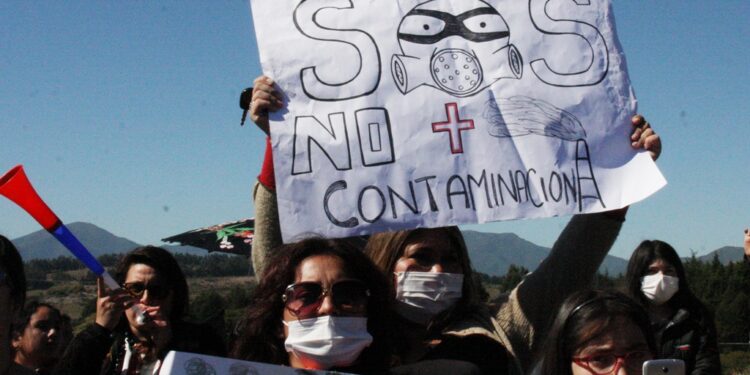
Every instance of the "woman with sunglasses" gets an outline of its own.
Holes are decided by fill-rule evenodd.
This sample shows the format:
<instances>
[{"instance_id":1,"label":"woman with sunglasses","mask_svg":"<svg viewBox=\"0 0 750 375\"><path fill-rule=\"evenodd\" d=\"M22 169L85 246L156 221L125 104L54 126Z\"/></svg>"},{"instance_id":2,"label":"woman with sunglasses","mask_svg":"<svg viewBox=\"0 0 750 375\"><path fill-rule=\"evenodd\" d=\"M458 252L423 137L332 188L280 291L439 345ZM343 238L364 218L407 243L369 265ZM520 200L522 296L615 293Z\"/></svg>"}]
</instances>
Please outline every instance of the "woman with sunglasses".
<instances>
[{"instance_id":1,"label":"woman with sunglasses","mask_svg":"<svg viewBox=\"0 0 750 375\"><path fill-rule=\"evenodd\" d=\"M713 315L690 289L683 264L675 249L667 243L659 240L645 240L635 249L629 261L626 276L627 293L647 310L657 343L657 357L679 359L685 362L686 373L694 375L721 373L720 359L717 341L717 334Z\"/></svg>"},{"instance_id":2,"label":"woman with sunglasses","mask_svg":"<svg viewBox=\"0 0 750 375\"><path fill-rule=\"evenodd\" d=\"M96 321L76 336L70 344L59 364L57 374L157 374L162 360L169 350L173 350L221 356L227 352L222 338L206 325L194 324L184 321L188 308L189 299L187 282L175 258L167 251L157 246L138 247L123 257L117 265L114 277L123 288L114 291L106 289L101 279L96 280L98 285ZM131 309L135 304L146 314L145 319Z\"/></svg>"},{"instance_id":3,"label":"woman with sunglasses","mask_svg":"<svg viewBox=\"0 0 750 375\"><path fill-rule=\"evenodd\" d=\"M647 314L637 303L621 293L609 291L582 291L574 294L564 301L558 312L547 337L539 364L532 374L581 375L623 375L641 374L643 363L652 358L655 351L655 344L650 332L650 326Z\"/></svg>"},{"instance_id":4,"label":"woman with sunglasses","mask_svg":"<svg viewBox=\"0 0 750 375\"><path fill-rule=\"evenodd\" d=\"M328 240L312 238L276 248L256 289L231 355L239 359L283 365L305 369L337 370L356 373L379 373L388 368L389 358L386 329L389 300L385 278L368 258L342 240Z\"/></svg>"}]
</instances>

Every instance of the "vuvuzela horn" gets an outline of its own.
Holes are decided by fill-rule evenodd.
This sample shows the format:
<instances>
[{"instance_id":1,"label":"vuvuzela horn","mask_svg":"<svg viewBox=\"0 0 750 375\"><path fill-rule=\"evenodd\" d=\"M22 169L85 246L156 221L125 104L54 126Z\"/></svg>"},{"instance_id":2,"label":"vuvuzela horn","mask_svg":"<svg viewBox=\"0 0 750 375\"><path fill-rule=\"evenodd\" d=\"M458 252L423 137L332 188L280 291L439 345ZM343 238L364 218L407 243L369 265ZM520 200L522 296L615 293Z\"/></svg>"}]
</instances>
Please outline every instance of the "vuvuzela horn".
<instances>
[{"instance_id":1,"label":"vuvuzela horn","mask_svg":"<svg viewBox=\"0 0 750 375\"><path fill-rule=\"evenodd\" d=\"M102 278L107 287L113 290L121 288L120 286L92 254L63 223L41 198L31 184L26 175L22 165L17 165L0 177L0 194L8 198L26 211L46 230L51 234L94 273ZM140 320L145 320L145 315L134 304Z\"/></svg>"}]
</instances>

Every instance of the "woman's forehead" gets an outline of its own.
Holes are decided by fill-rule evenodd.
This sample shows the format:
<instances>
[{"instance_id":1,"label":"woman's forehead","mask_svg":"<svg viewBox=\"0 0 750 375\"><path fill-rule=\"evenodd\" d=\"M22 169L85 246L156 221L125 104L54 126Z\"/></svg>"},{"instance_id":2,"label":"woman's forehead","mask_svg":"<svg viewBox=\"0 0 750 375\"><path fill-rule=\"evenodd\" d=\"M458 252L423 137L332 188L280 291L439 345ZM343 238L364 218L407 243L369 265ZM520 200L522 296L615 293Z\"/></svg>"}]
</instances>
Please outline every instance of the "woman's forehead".
<instances>
[{"instance_id":1,"label":"woman's forehead","mask_svg":"<svg viewBox=\"0 0 750 375\"><path fill-rule=\"evenodd\" d=\"M579 355L598 352L626 352L630 350L647 348L648 345L645 337L639 326L629 318L622 316L608 320L608 323L602 326L600 322L591 322L590 327L599 331L596 336L588 340L577 349L575 353Z\"/></svg>"},{"instance_id":2,"label":"woman's forehead","mask_svg":"<svg viewBox=\"0 0 750 375\"><path fill-rule=\"evenodd\" d=\"M160 276L158 271L153 267L149 265L141 263L135 263L131 264L126 275L126 281L131 280L139 281L146 278L151 279L156 278Z\"/></svg>"},{"instance_id":3,"label":"woman's forehead","mask_svg":"<svg viewBox=\"0 0 750 375\"><path fill-rule=\"evenodd\" d=\"M297 267L295 278L295 282L318 282L327 285L337 280L350 277L347 273L344 261L339 257L331 255L316 255L305 258Z\"/></svg>"}]
</instances>

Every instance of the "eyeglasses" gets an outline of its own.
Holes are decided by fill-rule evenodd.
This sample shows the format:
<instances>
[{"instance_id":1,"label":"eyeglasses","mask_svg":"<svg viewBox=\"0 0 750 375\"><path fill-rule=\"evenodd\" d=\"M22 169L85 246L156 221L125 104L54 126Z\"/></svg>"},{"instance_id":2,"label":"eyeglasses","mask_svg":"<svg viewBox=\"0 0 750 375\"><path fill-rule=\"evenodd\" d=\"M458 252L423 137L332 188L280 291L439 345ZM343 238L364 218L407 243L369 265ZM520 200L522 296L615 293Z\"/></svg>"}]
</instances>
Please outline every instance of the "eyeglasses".
<instances>
[{"instance_id":1,"label":"eyeglasses","mask_svg":"<svg viewBox=\"0 0 750 375\"><path fill-rule=\"evenodd\" d=\"M652 354L648 351L643 350L641 351L633 351L623 355L609 354L599 354L583 357L576 357L572 358L573 362L595 375L606 375L615 374L623 366L638 373L642 370L642 366L645 361L652 358Z\"/></svg>"},{"instance_id":2,"label":"eyeglasses","mask_svg":"<svg viewBox=\"0 0 750 375\"><path fill-rule=\"evenodd\" d=\"M125 283L123 286L126 291L133 296L140 299L143 295L145 291L148 291L149 298L160 299L166 298L170 291L169 288L159 284L149 284L147 285L142 282L135 282L131 283Z\"/></svg>"},{"instance_id":3,"label":"eyeglasses","mask_svg":"<svg viewBox=\"0 0 750 375\"><path fill-rule=\"evenodd\" d=\"M330 288L324 288L321 284L313 282L302 282L289 285L282 296L285 306L293 315L299 319L304 319L314 316L321 306L326 295L330 295L334 306L339 313L347 315L357 315L366 312L367 302L370 294L369 290L364 282L357 280L345 280L334 283Z\"/></svg>"}]
</instances>

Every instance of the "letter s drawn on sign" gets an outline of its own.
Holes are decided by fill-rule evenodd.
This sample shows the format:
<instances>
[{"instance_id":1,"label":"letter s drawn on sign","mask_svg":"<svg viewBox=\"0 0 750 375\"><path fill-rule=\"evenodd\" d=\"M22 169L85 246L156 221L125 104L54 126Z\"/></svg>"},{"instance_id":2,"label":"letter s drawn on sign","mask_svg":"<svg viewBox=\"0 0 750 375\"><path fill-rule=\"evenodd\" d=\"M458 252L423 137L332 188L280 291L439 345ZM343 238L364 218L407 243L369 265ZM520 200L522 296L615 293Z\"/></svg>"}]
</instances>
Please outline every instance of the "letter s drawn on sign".
<instances>
[{"instance_id":1,"label":"letter s drawn on sign","mask_svg":"<svg viewBox=\"0 0 750 375\"><path fill-rule=\"evenodd\" d=\"M337 29L321 25L317 19L320 12L326 9L353 9L352 0L302 0L294 11L294 22L297 29L304 35L315 40L327 41L348 44L356 50L359 61L355 62L358 66L357 73L349 79L338 83L323 82L317 74L317 67L311 66L303 68L300 72L300 78L304 92L310 98L322 101L340 101L368 95L374 92L378 87L381 75L380 53L373 37L360 29ZM338 59L335 63L345 63Z\"/></svg>"},{"instance_id":2,"label":"letter s drawn on sign","mask_svg":"<svg viewBox=\"0 0 750 375\"><path fill-rule=\"evenodd\" d=\"M609 69L608 47L602 35L595 26L579 20L556 19L547 14L547 5L553 1L564 1L573 2L579 6L590 6L590 0L529 0L529 13L535 28L545 34L556 35L574 34L579 36L585 40L591 50L591 58L586 68L582 70L573 72L557 72L550 67L546 59L542 58L531 61L531 69L539 79L549 85L563 87L575 87L596 85L604 79Z\"/></svg>"}]
</instances>

